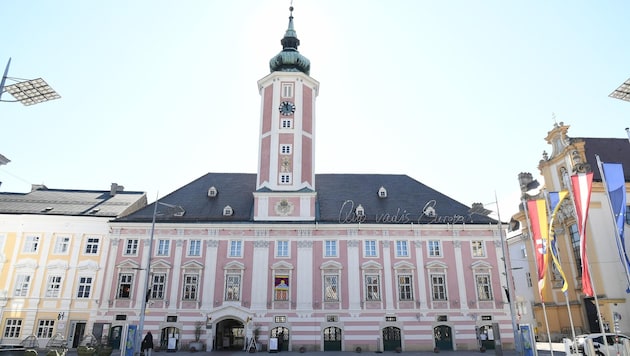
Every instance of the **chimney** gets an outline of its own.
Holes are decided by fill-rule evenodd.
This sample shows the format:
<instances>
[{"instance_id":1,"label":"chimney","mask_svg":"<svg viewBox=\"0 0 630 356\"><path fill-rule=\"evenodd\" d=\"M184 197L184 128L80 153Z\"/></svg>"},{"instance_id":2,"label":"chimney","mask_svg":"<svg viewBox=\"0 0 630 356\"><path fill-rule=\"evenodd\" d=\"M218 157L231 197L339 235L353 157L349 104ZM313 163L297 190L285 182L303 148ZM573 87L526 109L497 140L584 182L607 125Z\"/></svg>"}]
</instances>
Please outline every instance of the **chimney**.
<instances>
[{"instance_id":1,"label":"chimney","mask_svg":"<svg viewBox=\"0 0 630 356\"><path fill-rule=\"evenodd\" d=\"M114 196L118 193L116 192L120 192L124 191L124 186L120 185L119 185L116 183L112 183L111 186L110 191L110 195L112 196Z\"/></svg>"},{"instance_id":2,"label":"chimney","mask_svg":"<svg viewBox=\"0 0 630 356\"><path fill-rule=\"evenodd\" d=\"M48 188L43 184L32 184L31 187L31 192L33 192L39 190L47 190Z\"/></svg>"}]
</instances>

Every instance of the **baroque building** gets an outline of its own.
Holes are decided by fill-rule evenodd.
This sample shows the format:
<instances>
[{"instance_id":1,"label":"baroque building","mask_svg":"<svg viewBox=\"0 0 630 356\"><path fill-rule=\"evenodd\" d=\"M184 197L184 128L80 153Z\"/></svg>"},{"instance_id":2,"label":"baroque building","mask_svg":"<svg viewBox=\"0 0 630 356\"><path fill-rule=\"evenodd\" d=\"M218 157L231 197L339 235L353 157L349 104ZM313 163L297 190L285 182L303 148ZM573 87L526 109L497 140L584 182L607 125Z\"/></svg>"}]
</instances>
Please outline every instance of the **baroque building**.
<instances>
[{"instance_id":1,"label":"baroque building","mask_svg":"<svg viewBox=\"0 0 630 356\"><path fill-rule=\"evenodd\" d=\"M627 303L628 278L624 266L620 259L615 237L615 226L612 212L599 168L597 158L603 163L620 163L624 168L625 192L629 190L630 144L626 138L569 137L569 126L559 122L549 131L545 139L551 147L551 153L545 152L537 167L544 181L543 191L528 192L534 180L531 173L521 173L518 177L524 200L543 198L544 192L557 192L571 189L569 176L579 173L593 172L592 190L586 228L586 254L596 297L588 297L582 291L582 258L580 254L580 239L574 205L571 198L565 199L553 223L561 270L566 276L568 287L567 294L562 292L563 283L560 270L551 265L546 272L548 281L543 289L544 309L538 288L534 246L527 217L522 204L520 211L512 217L514 231L509 233L510 258L513 266L519 266L519 270L513 273L516 283L516 296L520 322L537 326L537 339L559 341L563 338L572 338L573 334L601 332L597 309L601 312L604 329L611 332L630 333L630 307ZM630 220L626 217L625 226Z\"/></svg>"},{"instance_id":2,"label":"baroque building","mask_svg":"<svg viewBox=\"0 0 630 356\"><path fill-rule=\"evenodd\" d=\"M505 348L514 347L510 310L504 290L506 284L501 227L497 220L471 212L471 208L405 175L377 174L315 174L316 103L321 84L310 75L310 61L299 52L292 7L288 27L281 41L282 50L270 60L270 73L257 82L260 95L259 144L257 173L209 173L185 185L144 208L111 222L106 273L101 291L99 307L93 327L117 347L134 338L135 326L140 324L144 333L150 330L161 349L199 348L197 339L208 349L245 349L255 344L262 349L305 350L434 350L462 350L478 348L479 333L492 340L501 338Z\"/></svg>"}]
</instances>

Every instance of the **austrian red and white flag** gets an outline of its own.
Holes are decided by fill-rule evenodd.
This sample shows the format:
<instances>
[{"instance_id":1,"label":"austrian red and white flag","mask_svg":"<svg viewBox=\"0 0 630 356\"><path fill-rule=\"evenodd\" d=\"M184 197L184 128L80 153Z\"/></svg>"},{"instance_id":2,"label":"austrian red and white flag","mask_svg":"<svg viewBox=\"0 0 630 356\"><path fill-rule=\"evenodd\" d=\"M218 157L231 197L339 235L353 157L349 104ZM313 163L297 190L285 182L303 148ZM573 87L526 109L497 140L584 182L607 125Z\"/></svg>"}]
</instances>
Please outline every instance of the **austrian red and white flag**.
<instances>
[{"instance_id":1,"label":"austrian red and white flag","mask_svg":"<svg viewBox=\"0 0 630 356\"><path fill-rule=\"evenodd\" d=\"M593 297L594 293L588 266L588 261L586 251L586 225L590 201L593 176L592 172L581 173L571 176L571 179L578 223L578 228L580 240L580 253L582 273L582 291L586 296Z\"/></svg>"}]
</instances>

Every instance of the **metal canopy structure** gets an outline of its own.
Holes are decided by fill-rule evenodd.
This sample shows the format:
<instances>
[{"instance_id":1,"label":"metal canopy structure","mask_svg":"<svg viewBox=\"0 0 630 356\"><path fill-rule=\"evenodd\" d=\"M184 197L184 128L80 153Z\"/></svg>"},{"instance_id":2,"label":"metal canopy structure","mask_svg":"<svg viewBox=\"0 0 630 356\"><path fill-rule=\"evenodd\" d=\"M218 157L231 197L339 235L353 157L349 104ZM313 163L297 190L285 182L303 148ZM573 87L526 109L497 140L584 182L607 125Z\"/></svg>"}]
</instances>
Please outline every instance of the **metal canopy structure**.
<instances>
[{"instance_id":1,"label":"metal canopy structure","mask_svg":"<svg viewBox=\"0 0 630 356\"><path fill-rule=\"evenodd\" d=\"M60 95L53 90L42 78L36 78L38 79L29 80L5 86L5 91L12 95L15 99L23 104L23 105L28 106L60 98Z\"/></svg>"},{"instance_id":2,"label":"metal canopy structure","mask_svg":"<svg viewBox=\"0 0 630 356\"><path fill-rule=\"evenodd\" d=\"M630 101L630 79L628 79L623 83L609 95L609 97L617 99L626 101Z\"/></svg>"}]
</instances>

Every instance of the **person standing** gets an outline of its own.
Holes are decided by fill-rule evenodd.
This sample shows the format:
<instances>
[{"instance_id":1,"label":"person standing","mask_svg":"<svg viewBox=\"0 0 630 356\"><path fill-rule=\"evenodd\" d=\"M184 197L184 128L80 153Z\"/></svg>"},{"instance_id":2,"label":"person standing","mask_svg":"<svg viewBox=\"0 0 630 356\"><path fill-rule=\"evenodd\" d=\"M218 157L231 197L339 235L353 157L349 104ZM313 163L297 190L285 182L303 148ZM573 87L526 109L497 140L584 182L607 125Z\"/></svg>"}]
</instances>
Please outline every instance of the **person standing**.
<instances>
[{"instance_id":1,"label":"person standing","mask_svg":"<svg viewBox=\"0 0 630 356\"><path fill-rule=\"evenodd\" d=\"M142 342L141 349L143 353L146 349L147 351L146 356L151 356L151 352L153 348L153 337L151 332L149 330L146 335Z\"/></svg>"}]
</instances>

